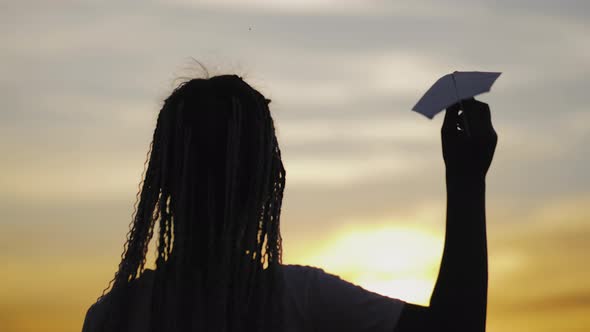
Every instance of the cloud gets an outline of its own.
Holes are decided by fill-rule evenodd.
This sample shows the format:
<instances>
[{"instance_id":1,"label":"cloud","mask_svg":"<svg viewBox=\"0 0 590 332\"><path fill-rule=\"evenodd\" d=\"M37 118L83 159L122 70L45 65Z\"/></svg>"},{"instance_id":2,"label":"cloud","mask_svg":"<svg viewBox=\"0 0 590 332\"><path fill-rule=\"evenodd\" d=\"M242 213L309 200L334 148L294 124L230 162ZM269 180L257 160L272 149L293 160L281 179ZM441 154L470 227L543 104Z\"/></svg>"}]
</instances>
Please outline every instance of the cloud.
<instances>
[{"instance_id":1,"label":"cloud","mask_svg":"<svg viewBox=\"0 0 590 332\"><path fill-rule=\"evenodd\" d=\"M43 307L44 295L62 294L75 279L86 298L77 300L77 311L93 299L112 275L129 221L137 184L161 100L170 93L177 76L200 75L190 55L205 63L212 73L238 72L270 98L288 174L283 215L286 248L296 255L326 242L350 244L341 230L359 223L370 226L357 236L365 242L378 238L377 249L387 247L379 232L386 223L427 225L442 239L444 212L444 168L440 152L439 132L441 117L430 122L409 111L422 92L440 75L453 70L499 70L505 72L491 93L480 98L490 103L500 140L488 181L488 206L491 278L490 327L501 331L524 330L535 324L549 326L541 317L571 317L571 324L585 322L571 312L587 308L587 259L588 154L587 77L590 72L589 53L588 1L415 1L408 3L385 1L216 1L192 2L179 0L147 2L138 7L136 2L23 1L6 3L0 12L2 51L0 86L0 129L6 138L0 144L3 162L0 166L2 262L21 261L21 265L8 265L12 285L19 283L18 273L33 278L36 270L44 271L47 293L31 288L28 305ZM79 328L79 318L72 318L72 304L65 304L53 316L68 315L73 330ZM363 280L385 291L392 289L390 282L368 277ZM413 285L401 281L396 288L425 288L424 279ZM104 258L91 269L83 263L100 256ZM533 315L554 308L560 315ZM0 303L2 313L16 305ZM335 258L328 248L324 253L326 261ZM11 320L15 330L23 324ZM32 321L28 314L21 320Z\"/></svg>"},{"instance_id":2,"label":"cloud","mask_svg":"<svg viewBox=\"0 0 590 332\"><path fill-rule=\"evenodd\" d=\"M371 15L383 15L385 11L392 15L437 15L453 13L453 11L443 6L434 6L437 2L429 1L418 1L411 3L392 3L380 0L345 0L341 1L333 0L254 0L246 3L242 1L232 0L222 0L218 1L210 0L202 1L197 4L187 0L175 0L173 1L161 1L159 4L167 6L175 6L192 9L201 8L210 8L234 12L249 13L255 12L267 14L308 15L326 15L335 16L342 15L346 16Z\"/></svg>"}]
</instances>

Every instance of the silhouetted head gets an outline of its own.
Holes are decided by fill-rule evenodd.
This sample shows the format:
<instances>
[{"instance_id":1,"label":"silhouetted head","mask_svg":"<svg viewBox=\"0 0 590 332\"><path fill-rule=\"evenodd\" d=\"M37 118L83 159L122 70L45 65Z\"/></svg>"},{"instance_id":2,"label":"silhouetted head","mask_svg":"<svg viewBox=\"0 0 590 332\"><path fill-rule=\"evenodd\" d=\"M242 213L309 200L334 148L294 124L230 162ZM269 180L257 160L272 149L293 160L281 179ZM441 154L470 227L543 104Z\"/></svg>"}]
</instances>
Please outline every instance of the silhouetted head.
<instances>
[{"instance_id":1,"label":"silhouetted head","mask_svg":"<svg viewBox=\"0 0 590 332\"><path fill-rule=\"evenodd\" d=\"M166 99L158 117L137 207L120 266L115 277L111 293L124 293L127 286L143 273L148 246L153 234L157 232L156 280L163 286L167 280L177 280L173 285L176 305L174 317L161 317L155 305L151 325L169 329L172 321L177 324L174 328L194 327L191 322L198 315L197 324L220 331L264 330L280 306L272 304L280 300L278 269L281 259L280 212L285 181L285 173L271 115L268 106L270 101L236 75L224 75L205 79L193 79L183 83ZM156 292L153 302L159 305L170 305L163 292ZM105 326L116 329L124 318L115 314ZM124 296L117 300L120 308L124 307Z\"/></svg>"},{"instance_id":2,"label":"silhouetted head","mask_svg":"<svg viewBox=\"0 0 590 332\"><path fill-rule=\"evenodd\" d=\"M256 227L256 219L251 216L272 200L271 193L283 190L285 172L283 168L272 118L268 106L268 100L236 75L225 75L206 79L194 79L183 84L167 99L161 112L156 131L162 130L162 141L153 147L162 149L162 159L159 163L162 171L163 189L169 191L172 201L172 211L179 213L196 213L196 215L179 216L190 226L199 225L196 236L207 234L206 240L219 244L223 242L220 236L226 236L231 229L244 232L248 225ZM244 243L240 246L236 244L236 249L252 249ZM245 239L237 238L248 234L231 234L237 241Z\"/></svg>"}]
</instances>

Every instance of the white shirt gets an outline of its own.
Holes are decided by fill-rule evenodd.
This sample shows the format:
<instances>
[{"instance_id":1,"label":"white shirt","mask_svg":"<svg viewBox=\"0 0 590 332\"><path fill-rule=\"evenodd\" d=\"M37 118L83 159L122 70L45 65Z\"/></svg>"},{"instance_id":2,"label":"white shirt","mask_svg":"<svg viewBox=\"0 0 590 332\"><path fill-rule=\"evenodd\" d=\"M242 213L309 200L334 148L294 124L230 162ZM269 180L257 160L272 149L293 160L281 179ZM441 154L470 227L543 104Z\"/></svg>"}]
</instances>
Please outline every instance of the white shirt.
<instances>
[{"instance_id":1,"label":"white shirt","mask_svg":"<svg viewBox=\"0 0 590 332\"><path fill-rule=\"evenodd\" d=\"M285 282L285 326L289 332L308 331L366 331L379 332L383 331L392 332L397 324L404 304L402 300L392 298L369 291L342 279L319 268L297 265L283 265Z\"/></svg>"},{"instance_id":2,"label":"white shirt","mask_svg":"<svg viewBox=\"0 0 590 332\"><path fill-rule=\"evenodd\" d=\"M315 267L298 265L282 265L285 289L284 296L284 324L286 332L307 332L334 331L343 332L347 331L356 332L393 332L398 321L405 302L369 291ZM149 300L151 296L148 290L152 290L154 271L147 269L138 280L138 284L134 307L136 310L129 315L130 331L147 331L149 327L147 318L150 307ZM84 322L83 332L92 332L97 331L99 321L106 308L99 302L89 309Z\"/></svg>"}]
</instances>

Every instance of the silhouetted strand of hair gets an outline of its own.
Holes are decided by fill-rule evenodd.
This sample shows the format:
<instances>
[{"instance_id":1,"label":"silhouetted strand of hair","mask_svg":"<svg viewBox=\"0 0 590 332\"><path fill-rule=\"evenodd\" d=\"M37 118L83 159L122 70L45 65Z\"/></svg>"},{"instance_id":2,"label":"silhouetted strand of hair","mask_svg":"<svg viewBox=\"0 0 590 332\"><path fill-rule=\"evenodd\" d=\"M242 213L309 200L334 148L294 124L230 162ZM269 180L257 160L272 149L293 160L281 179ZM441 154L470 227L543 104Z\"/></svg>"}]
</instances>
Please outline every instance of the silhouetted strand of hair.
<instances>
[{"instance_id":1,"label":"silhouetted strand of hair","mask_svg":"<svg viewBox=\"0 0 590 332\"><path fill-rule=\"evenodd\" d=\"M236 75L225 75L204 79L193 79L180 84L165 101L158 117L138 198L120 264L114 278L98 301L108 302L109 313L103 318L103 331L125 331L127 314L133 310L129 301L135 284L144 272L149 244L156 231L156 263L151 303L150 324L152 331L281 331L283 322L281 261L282 241L280 234L280 215L286 175L267 99Z\"/></svg>"}]
</instances>

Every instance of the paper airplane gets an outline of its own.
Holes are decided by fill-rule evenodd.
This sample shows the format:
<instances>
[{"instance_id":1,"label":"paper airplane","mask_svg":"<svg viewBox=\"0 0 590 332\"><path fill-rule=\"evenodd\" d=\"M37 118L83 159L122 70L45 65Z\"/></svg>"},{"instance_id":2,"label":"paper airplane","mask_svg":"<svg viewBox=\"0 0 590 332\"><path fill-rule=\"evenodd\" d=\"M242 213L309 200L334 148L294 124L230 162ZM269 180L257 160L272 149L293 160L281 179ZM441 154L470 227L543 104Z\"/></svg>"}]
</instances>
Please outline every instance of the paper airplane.
<instances>
[{"instance_id":1,"label":"paper airplane","mask_svg":"<svg viewBox=\"0 0 590 332\"><path fill-rule=\"evenodd\" d=\"M501 72L461 72L455 71L454 73L448 74L438 79L422 97L412 109L413 110L431 119L438 113L450 106L461 101L489 91L496 80L500 76Z\"/></svg>"}]
</instances>

